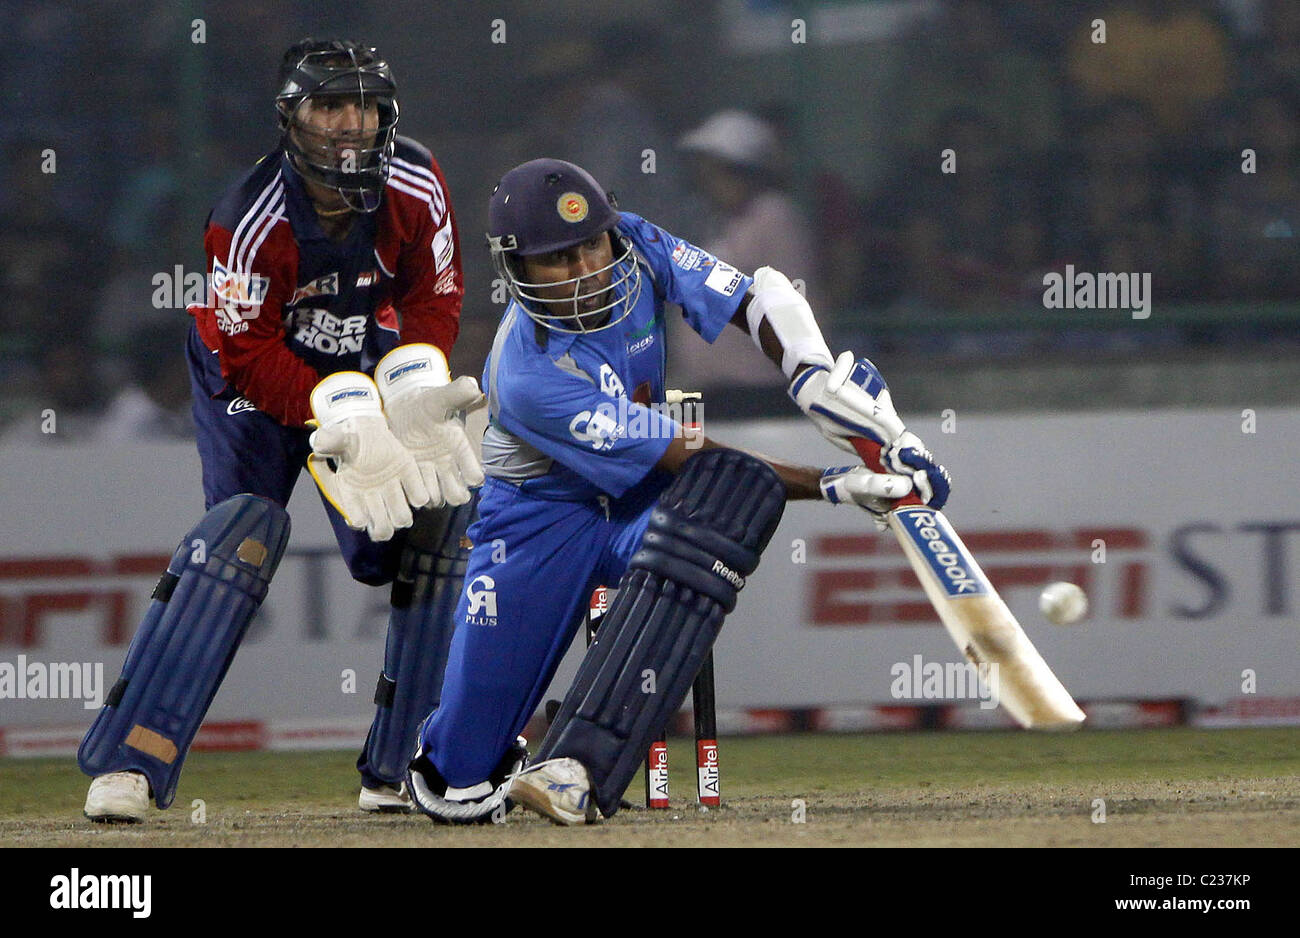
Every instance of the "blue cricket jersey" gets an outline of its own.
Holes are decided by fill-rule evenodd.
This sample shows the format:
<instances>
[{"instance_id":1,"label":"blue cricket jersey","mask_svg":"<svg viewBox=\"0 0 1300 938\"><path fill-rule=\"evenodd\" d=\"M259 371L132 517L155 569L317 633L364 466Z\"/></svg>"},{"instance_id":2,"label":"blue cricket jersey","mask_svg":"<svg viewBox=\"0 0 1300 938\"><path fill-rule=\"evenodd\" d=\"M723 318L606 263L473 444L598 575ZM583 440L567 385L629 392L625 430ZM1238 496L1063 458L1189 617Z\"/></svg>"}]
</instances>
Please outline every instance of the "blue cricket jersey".
<instances>
[{"instance_id":1,"label":"blue cricket jersey","mask_svg":"<svg viewBox=\"0 0 1300 938\"><path fill-rule=\"evenodd\" d=\"M534 322L514 299L508 305L482 376L492 413L483 448L486 475L515 484L526 494L549 499L583 502L605 494L618 499L649 475L681 426L667 414L650 406L665 401L665 302L680 304L687 323L707 341L714 341L734 315L753 279L704 251L632 213L621 213L617 231L631 240L643 279L638 299L629 315L612 327L588 333L556 333ZM631 284L615 286L621 296Z\"/></svg>"}]
</instances>

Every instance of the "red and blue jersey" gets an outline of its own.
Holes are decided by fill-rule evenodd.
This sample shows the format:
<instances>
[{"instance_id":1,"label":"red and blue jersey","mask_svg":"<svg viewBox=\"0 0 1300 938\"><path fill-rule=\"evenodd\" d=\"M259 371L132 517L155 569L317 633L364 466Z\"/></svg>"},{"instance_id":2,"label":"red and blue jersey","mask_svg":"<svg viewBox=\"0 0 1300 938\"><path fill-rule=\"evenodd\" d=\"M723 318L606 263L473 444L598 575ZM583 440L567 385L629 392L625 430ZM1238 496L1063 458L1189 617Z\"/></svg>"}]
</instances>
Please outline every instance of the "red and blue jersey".
<instances>
[{"instance_id":1,"label":"red and blue jersey","mask_svg":"<svg viewBox=\"0 0 1300 938\"><path fill-rule=\"evenodd\" d=\"M298 427L311 417L309 394L322 377L341 370L371 371L380 357L399 344L425 341L449 354L457 335L464 287L456 221L442 172L429 151L410 138L398 137L381 204L375 214L354 216L348 235L336 242L324 234L302 181L280 149L262 159L222 197L209 216L205 237L209 282L207 303L189 308L205 346L216 353L226 386L284 425Z\"/></svg>"}]
</instances>

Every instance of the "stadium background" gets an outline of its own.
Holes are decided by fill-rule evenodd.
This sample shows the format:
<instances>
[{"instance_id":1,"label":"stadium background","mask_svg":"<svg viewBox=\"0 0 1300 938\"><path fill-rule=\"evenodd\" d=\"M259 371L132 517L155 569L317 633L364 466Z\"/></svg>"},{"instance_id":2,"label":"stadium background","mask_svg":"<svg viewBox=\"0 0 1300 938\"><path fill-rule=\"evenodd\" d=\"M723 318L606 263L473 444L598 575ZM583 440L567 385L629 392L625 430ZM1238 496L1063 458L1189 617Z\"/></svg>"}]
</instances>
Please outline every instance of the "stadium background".
<instances>
[{"instance_id":1,"label":"stadium background","mask_svg":"<svg viewBox=\"0 0 1300 938\"><path fill-rule=\"evenodd\" d=\"M8 532L0 556L0 657L103 658L111 682L151 577L111 566L120 554L167 554L180 519L198 515L196 462L186 444L103 438L96 428L110 400L134 385L183 408L182 309L153 303L156 275L202 269L202 221L223 184L275 144L274 75L282 49L302 35L340 33L374 42L393 64L402 96L402 131L430 145L446 172L461 228L468 292L454 368L477 374L500 311L482 238L487 194L504 169L541 153L591 163L612 126L628 128L623 178L608 180L623 205L699 241L718 225L676 140L722 107L744 107L772 121L782 142L775 176L807 218L819 262L802 272L832 346L871 354L889 378L903 413L958 474L953 516L965 529L1066 532L1092 524L1142 529L1150 556L1174 556L1176 531L1211 539L1186 548L1220 579L1170 565L1154 620L1094 619L1080 637L1033 635L1066 676L1098 645L1112 654L1088 666L1104 671L1123 656L1126 623L1180 648L1218 677L1189 671L1151 651L1118 705L1116 721L1181 720L1212 706L1241 722L1300 721L1292 591L1296 559L1284 535L1298 524L1286 475L1298 451L1295 408L1300 392L1300 6L1284 0L1062 2L660 3L655 4L334 2L14 2L0 8L0 84L7 102L0 226L0 414ZM1069 264L1080 270L1151 273L1151 318L1136 321L1124 310L1045 310L1041 276ZM779 379L737 385L706 370L674 377L707 390L710 434L731 439L724 419L789 418ZM31 754L65 751L81 705L6 701L0 726L38 727ZM350 621L344 627L302 622L296 655L347 629L363 687L372 681L383 637ZM720 645L720 706L763 708L740 664ZM281 666L245 653L230 677L267 692ZM804 682L782 692L783 710L824 705L816 672L794 669ZM310 497L297 496L298 547L325 551ZM903 653L880 652L861 621L840 626L876 655L877 678ZM1236 699L1241 672L1262 669L1273 678L1255 698ZM287 711L240 712L228 687L213 714L275 720ZM776 441L801 439L793 421L758 425ZM1031 560L1059 572L1088 557L1077 553ZM937 625L924 640L927 656L951 658ZM857 521L837 516L817 537L846 533ZM315 673L337 689L338 667L328 658ZM58 433L38 432L45 408L58 414ZM1107 21L1108 43L1090 42L1094 18ZM941 150L956 150L957 173L941 173ZM343 702L364 723L365 691ZM41 562L86 561L52 577ZM1201 617L1168 615L1171 606L1214 609ZM125 614L107 597L131 584ZM1039 477L1022 482L1030 442ZM127 622L126 635L99 631L115 616ZM592 90L618 90L612 114ZM1241 172L1246 148L1257 154L1257 173ZM654 150L656 172L640 173L645 149ZM878 705L880 692L835 704ZM792 20L806 23L805 42L792 41ZM785 654L799 661L799 631ZM50 149L58 170L40 171Z\"/></svg>"}]
</instances>

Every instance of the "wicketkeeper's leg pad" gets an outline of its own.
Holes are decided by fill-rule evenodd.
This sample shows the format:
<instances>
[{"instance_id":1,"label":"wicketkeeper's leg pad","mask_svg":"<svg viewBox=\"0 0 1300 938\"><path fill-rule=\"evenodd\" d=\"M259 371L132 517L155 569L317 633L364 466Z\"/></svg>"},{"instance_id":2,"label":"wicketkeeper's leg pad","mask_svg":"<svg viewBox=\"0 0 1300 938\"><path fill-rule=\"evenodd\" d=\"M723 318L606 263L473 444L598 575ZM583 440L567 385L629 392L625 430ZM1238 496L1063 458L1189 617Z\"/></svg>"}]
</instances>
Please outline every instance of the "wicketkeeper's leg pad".
<instances>
[{"instance_id":1,"label":"wicketkeeper's leg pad","mask_svg":"<svg viewBox=\"0 0 1300 938\"><path fill-rule=\"evenodd\" d=\"M159 809L171 804L184 758L255 612L263 600L289 538L290 524L288 513L273 502L254 495L237 495L211 508L181 542L154 591L152 601L128 651L121 674L77 752L80 769L92 776L127 770L141 771L148 779Z\"/></svg>"},{"instance_id":2,"label":"wicketkeeper's leg pad","mask_svg":"<svg viewBox=\"0 0 1300 938\"><path fill-rule=\"evenodd\" d=\"M646 746L682 703L746 577L753 572L783 513L786 489L774 470L762 461L734 450L714 449L691 456L652 514L640 548L631 560L614 601L534 761L563 757L575 757L589 770L598 807L607 818L618 810L620 799L645 756Z\"/></svg>"},{"instance_id":3,"label":"wicketkeeper's leg pad","mask_svg":"<svg viewBox=\"0 0 1300 938\"><path fill-rule=\"evenodd\" d=\"M377 711L357 766L367 783L377 780L396 786L402 782L415 751L419 726L439 702L450 643L455 627L454 618L470 553L466 533L476 513L477 497L465 505L417 511L401 554L398 573L393 583L384 667L375 692Z\"/></svg>"}]
</instances>

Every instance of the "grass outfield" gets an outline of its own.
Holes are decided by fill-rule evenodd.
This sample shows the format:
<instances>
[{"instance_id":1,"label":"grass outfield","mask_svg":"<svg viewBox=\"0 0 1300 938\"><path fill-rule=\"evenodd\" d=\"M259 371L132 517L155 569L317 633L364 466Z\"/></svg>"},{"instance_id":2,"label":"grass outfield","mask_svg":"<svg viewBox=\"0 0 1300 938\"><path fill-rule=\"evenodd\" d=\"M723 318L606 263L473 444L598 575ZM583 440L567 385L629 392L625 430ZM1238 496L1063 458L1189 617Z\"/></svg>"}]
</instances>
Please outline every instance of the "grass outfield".
<instances>
[{"instance_id":1,"label":"grass outfield","mask_svg":"<svg viewBox=\"0 0 1300 938\"><path fill-rule=\"evenodd\" d=\"M0 846L549 846L570 845L629 846L1300 846L1300 727L1225 730L1086 731L1065 735L1012 732L772 736L721 740L723 807L704 813L695 806L691 740L670 740L674 809L667 811L628 810L594 827L562 829L517 808L503 824L469 828L437 827L421 816L366 816L357 811L354 752L278 753L196 753L189 758L173 808L140 825L95 826L80 816L87 782L70 759L0 759ZM194 799L202 799L204 819L196 823ZM631 790L639 800L640 780Z\"/></svg>"}]
</instances>

